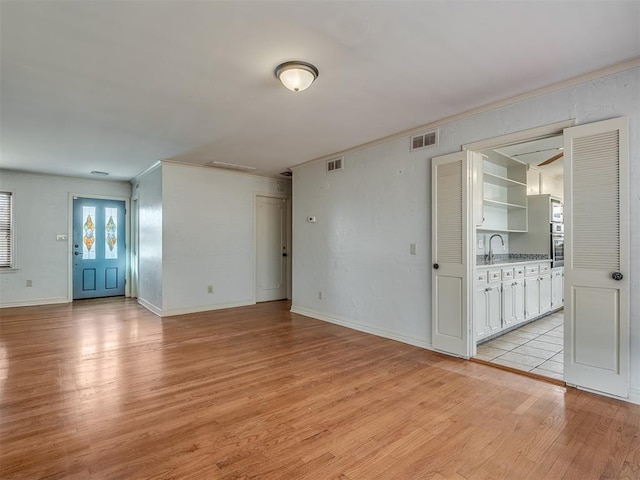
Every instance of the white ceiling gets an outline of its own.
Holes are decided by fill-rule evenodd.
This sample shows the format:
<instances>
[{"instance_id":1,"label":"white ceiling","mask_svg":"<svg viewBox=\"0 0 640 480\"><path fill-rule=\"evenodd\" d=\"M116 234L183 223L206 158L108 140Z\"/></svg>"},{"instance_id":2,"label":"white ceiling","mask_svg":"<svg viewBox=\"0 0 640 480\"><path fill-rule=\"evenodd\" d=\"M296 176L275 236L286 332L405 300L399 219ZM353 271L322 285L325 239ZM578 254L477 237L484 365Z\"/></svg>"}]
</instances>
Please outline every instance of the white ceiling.
<instances>
[{"instance_id":1,"label":"white ceiling","mask_svg":"<svg viewBox=\"0 0 640 480\"><path fill-rule=\"evenodd\" d=\"M163 158L200 164L218 161L258 167L258 173L277 174L290 166L339 151L640 55L640 2L492 1L385 1L353 2L327 1L1 1L0 6L0 87L1 167L85 177L92 170L108 171L111 179L129 179ZM306 92L292 93L281 86L272 73L276 65L293 58L311 62L321 70L318 80Z\"/></svg>"}]
</instances>

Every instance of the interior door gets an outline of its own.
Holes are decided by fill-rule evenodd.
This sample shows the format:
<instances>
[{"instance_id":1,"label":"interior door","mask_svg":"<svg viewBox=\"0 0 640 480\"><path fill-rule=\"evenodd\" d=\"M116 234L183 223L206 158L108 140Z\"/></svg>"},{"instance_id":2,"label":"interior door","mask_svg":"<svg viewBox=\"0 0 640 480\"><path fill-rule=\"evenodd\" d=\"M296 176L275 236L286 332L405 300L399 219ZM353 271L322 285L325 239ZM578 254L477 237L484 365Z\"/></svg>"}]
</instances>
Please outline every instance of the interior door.
<instances>
[{"instance_id":1,"label":"interior door","mask_svg":"<svg viewBox=\"0 0 640 480\"><path fill-rule=\"evenodd\" d=\"M287 249L286 206L286 198L281 198L262 196L258 196L256 200L256 262L256 276L257 280L256 293L256 302L279 300L287 298L287 262L289 253Z\"/></svg>"},{"instance_id":2,"label":"interior door","mask_svg":"<svg viewBox=\"0 0 640 480\"><path fill-rule=\"evenodd\" d=\"M126 268L125 245L125 201L75 197L73 201L73 298L78 299L115 296L125 295L125 278Z\"/></svg>"},{"instance_id":3,"label":"interior door","mask_svg":"<svg viewBox=\"0 0 640 480\"><path fill-rule=\"evenodd\" d=\"M628 122L625 117L569 128L564 131L565 187L565 380L568 384L622 397L628 397L629 379L629 355L630 331L629 314L628 175Z\"/></svg>"},{"instance_id":4,"label":"interior door","mask_svg":"<svg viewBox=\"0 0 640 480\"><path fill-rule=\"evenodd\" d=\"M432 159L432 345L434 349L450 354L467 358L471 355L473 335L470 334L472 305L472 289L469 285L472 265L470 258L476 230L472 227L473 219L472 201L478 184L472 181L474 173L474 163L481 163L482 158L479 154L469 151L462 151Z\"/></svg>"}]
</instances>

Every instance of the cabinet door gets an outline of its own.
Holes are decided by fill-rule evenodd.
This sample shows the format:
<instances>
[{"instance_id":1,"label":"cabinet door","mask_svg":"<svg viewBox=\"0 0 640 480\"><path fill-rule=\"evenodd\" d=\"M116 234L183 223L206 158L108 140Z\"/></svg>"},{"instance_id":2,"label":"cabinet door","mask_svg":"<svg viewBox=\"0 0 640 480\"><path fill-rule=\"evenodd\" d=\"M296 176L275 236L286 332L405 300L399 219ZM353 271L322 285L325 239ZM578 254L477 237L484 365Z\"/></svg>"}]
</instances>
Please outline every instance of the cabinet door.
<instances>
[{"instance_id":1,"label":"cabinet door","mask_svg":"<svg viewBox=\"0 0 640 480\"><path fill-rule=\"evenodd\" d=\"M554 269L551 278L551 308L556 309L561 308L563 304L563 277L562 268L557 268L559 269Z\"/></svg>"},{"instance_id":2,"label":"cabinet door","mask_svg":"<svg viewBox=\"0 0 640 480\"><path fill-rule=\"evenodd\" d=\"M476 339L481 339L489 334L488 323L488 293L486 290L486 284L481 284L476 286L474 298L474 315L473 320L475 331Z\"/></svg>"},{"instance_id":3,"label":"cabinet door","mask_svg":"<svg viewBox=\"0 0 640 480\"><path fill-rule=\"evenodd\" d=\"M515 322L516 324L525 321L525 291L524 280L518 280L513 283L513 307Z\"/></svg>"},{"instance_id":4,"label":"cabinet door","mask_svg":"<svg viewBox=\"0 0 640 480\"><path fill-rule=\"evenodd\" d=\"M489 334L495 334L502 328L502 324L501 307L502 307L501 290L500 285L494 285L488 287L487 297L488 295L488 320Z\"/></svg>"},{"instance_id":5,"label":"cabinet door","mask_svg":"<svg viewBox=\"0 0 640 480\"><path fill-rule=\"evenodd\" d=\"M540 307L539 309L541 315L551 310L551 275L545 275L540 277L539 289L540 289Z\"/></svg>"},{"instance_id":6,"label":"cabinet door","mask_svg":"<svg viewBox=\"0 0 640 480\"><path fill-rule=\"evenodd\" d=\"M526 305L525 314L525 318L528 319L536 317L540 314L540 303L539 294L540 290L539 285L539 277L530 277L525 279L525 299Z\"/></svg>"},{"instance_id":7,"label":"cabinet door","mask_svg":"<svg viewBox=\"0 0 640 480\"><path fill-rule=\"evenodd\" d=\"M503 319L503 327L510 327L516 323L515 308L515 282L511 281L512 282L504 282L502 285L502 297Z\"/></svg>"}]
</instances>

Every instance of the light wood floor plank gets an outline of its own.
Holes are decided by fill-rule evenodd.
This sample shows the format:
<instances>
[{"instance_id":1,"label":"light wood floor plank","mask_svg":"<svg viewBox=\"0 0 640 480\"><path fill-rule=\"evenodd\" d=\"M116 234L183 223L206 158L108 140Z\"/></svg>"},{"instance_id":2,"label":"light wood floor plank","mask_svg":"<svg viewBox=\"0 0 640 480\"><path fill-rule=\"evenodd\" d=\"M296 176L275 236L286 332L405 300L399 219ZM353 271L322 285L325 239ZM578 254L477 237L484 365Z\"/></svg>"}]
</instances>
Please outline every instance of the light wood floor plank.
<instances>
[{"instance_id":1,"label":"light wood floor plank","mask_svg":"<svg viewBox=\"0 0 640 480\"><path fill-rule=\"evenodd\" d=\"M439 354L290 313L288 301L159 319L130 299L76 301L72 304L0 309L0 479L329 479L352 480L393 479L576 479L599 478L640 479L640 407Z\"/></svg>"}]
</instances>

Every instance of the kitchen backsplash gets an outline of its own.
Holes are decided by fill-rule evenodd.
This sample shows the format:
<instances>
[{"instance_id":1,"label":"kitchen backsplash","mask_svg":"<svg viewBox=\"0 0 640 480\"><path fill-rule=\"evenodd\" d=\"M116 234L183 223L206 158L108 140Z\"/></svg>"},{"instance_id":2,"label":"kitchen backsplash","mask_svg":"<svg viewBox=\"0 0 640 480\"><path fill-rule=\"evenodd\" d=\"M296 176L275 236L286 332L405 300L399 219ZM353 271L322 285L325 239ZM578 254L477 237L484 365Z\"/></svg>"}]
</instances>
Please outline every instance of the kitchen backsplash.
<instances>
[{"instance_id":1,"label":"kitchen backsplash","mask_svg":"<svg viewBox=\"0 0 640 480\"><path fill-rule=\"evenodd\" d=\"M488 255L489 251L489 240L492 235L499 234L504 241L504 247L498 237L493 239L493 255L504 255L509 253L509 234L501 232L477 232L476 241L476 256ZM482 248L479 247L481 239L482 241Z\"/></svg>"},{"instance_id":2,"label":"kitchen backsplash","mask_svg":"<svg viewBox=\"0 0 640 480\"><path fill-rule=\"evenodd\" d=\"M488 255L476 255L476 266L490 265L493 264L516 263L550 259L549 255L543 254L495 254L493 257L493 261L490 263L488 259Z\"/></svg>"}]
</instances>

